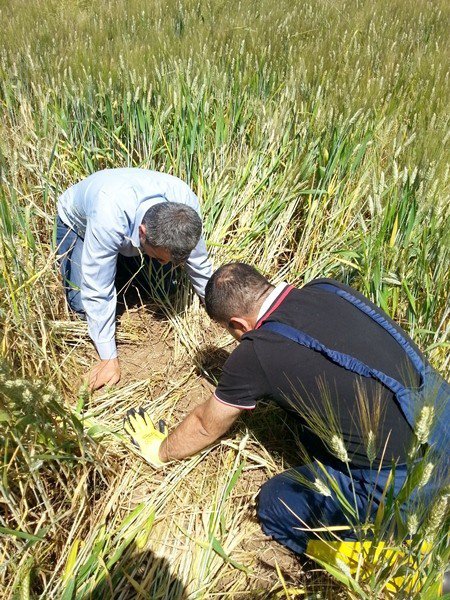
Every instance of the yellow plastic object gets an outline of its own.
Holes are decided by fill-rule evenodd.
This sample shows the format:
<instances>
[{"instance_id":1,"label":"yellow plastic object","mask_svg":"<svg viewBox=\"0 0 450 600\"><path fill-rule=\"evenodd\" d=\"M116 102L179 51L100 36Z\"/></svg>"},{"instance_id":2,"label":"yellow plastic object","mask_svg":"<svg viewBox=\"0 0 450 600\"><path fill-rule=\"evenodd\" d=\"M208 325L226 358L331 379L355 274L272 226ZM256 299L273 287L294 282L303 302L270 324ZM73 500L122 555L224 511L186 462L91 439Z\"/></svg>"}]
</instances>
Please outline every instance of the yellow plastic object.
<instances>
[{"instance_id":1,"label":"yellow plastic object","mask_svg":"<svg viewBox=\"0 0 450 600\"><path fill-rule=\"evenodd\" d=\"M371 541L362 542L309 540L306 553L311 559L323 562L339 569L345 575L349 574L355 576L359 570L358 582L360 583L369 578L374 572L391 564L394 569L394 562L414 568L417 566L413 557L408 557L406 553L389 547L383 542L378 543L374 549ZM386 583L386 590L396 592L404 585L404 577L394 577ZM414 586L416 590L418 575L414 574L404 591L408 591ZM425 556L431 549L431 545L424 541L420 552Z\"/></svg>"}]
</instances>

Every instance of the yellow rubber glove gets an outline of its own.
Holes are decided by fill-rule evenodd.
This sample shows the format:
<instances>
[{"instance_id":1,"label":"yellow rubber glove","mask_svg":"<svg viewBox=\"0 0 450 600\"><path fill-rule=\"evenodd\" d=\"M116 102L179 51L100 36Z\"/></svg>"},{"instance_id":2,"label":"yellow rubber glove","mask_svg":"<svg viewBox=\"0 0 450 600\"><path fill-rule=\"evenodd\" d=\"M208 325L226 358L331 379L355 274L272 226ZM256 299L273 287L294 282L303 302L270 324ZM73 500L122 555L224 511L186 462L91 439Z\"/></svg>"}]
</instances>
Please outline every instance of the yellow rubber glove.
<instances>
[{"instance_id":1,"label":"yellow rubber glove","mask_svg":"<svg viewBox=\"0 0 450 600\"><path fill-rule=\"evenodd\" d=\"M161 444L168 434L165 422L161 419L158 423L158 428L156 428L147 412L142 408L138 409L132 409L128 410L124 422L124 430L129 436L132 442L137 448L142 457L154 468L159 468L165 464L159 459L159 449Z\"/></svg>"}]
</instances>

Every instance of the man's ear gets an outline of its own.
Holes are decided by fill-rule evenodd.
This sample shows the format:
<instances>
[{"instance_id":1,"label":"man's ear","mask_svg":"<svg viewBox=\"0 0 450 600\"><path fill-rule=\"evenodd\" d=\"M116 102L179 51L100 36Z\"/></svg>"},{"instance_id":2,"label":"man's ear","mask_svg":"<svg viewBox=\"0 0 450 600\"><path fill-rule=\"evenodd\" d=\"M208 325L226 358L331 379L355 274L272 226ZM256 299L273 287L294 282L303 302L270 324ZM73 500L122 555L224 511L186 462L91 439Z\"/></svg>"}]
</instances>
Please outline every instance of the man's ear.
<instances>
[{"instance_id":1,"label":"man's ear","mask_svg":"<svg viewBox=\"0 0 450 600\"><path fill-rule=\"evenodd\" d=\"M139 233L141 241L142 241L142 237L145 241L146 237L146 228L144 224L142 222L139 226Z\"/></svg>"},{"instance_id":2,"label":"man's ear","mask_svg":"<svg viewBox=\"0 0 450 600\"><path fill-rule=\"evenodd\" d=\"M252 330L253 328L251 324L248 319L239 317L231 317L231 318L228 324L229 328L242 333L242 334Z\"/></svg>"}]
</instances>

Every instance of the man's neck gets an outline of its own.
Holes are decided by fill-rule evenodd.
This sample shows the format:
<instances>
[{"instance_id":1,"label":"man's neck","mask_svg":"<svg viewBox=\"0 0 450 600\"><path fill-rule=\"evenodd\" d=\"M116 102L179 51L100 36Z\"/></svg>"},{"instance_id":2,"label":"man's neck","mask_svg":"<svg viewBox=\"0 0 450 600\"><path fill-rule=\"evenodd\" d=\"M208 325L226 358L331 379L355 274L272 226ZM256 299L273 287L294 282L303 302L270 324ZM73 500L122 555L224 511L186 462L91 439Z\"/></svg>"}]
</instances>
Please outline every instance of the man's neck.
<instances>
[{"instance_id":1,"label":"man's neck","mask_svg":"<svg viewBox=\"0 0 450 600\"><path fill-rule=\"evenodd\" d=\"M273 286L265 293L260 304L258 301L259 307L255 324L264 316L283 291L287 286L287 283L283 282L275 286L277 287Z\"/></svg>"},{"instance_id":2,"label":"man's neck","mask_svg":"<svg viewBox=\"0 0 450 600\"><path fill-rule=\"evenodd\" d=\"M275 289L275 286L271 285L262 294L257 300L255 303L255 309L253 317L254 317L255 325L258 320L261 312L262 307L263 309L264 304L271 294Z\"/></svg>"}]
</instances>

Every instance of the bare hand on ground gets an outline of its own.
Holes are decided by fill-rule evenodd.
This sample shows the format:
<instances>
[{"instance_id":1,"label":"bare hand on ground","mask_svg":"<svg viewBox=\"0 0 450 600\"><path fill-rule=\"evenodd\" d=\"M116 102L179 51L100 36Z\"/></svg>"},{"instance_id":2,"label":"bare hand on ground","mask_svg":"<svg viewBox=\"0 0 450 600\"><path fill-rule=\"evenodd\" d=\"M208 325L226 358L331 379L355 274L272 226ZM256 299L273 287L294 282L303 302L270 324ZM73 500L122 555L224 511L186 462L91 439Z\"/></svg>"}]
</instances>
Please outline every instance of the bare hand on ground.
<instances>
[{"instance_id":1,"label":"bare hand on ground","mask_svg":"<svg viewBox=\"0 0 450 600\"><path fill-rule=\"evenodd\" d=\"M107 360L100 360L87 375L87 382L90 392L98 389L105 385L110 386L117 384L119 381L121 376L121 372L118 358Z\"/></svg>"}]
</instances>

